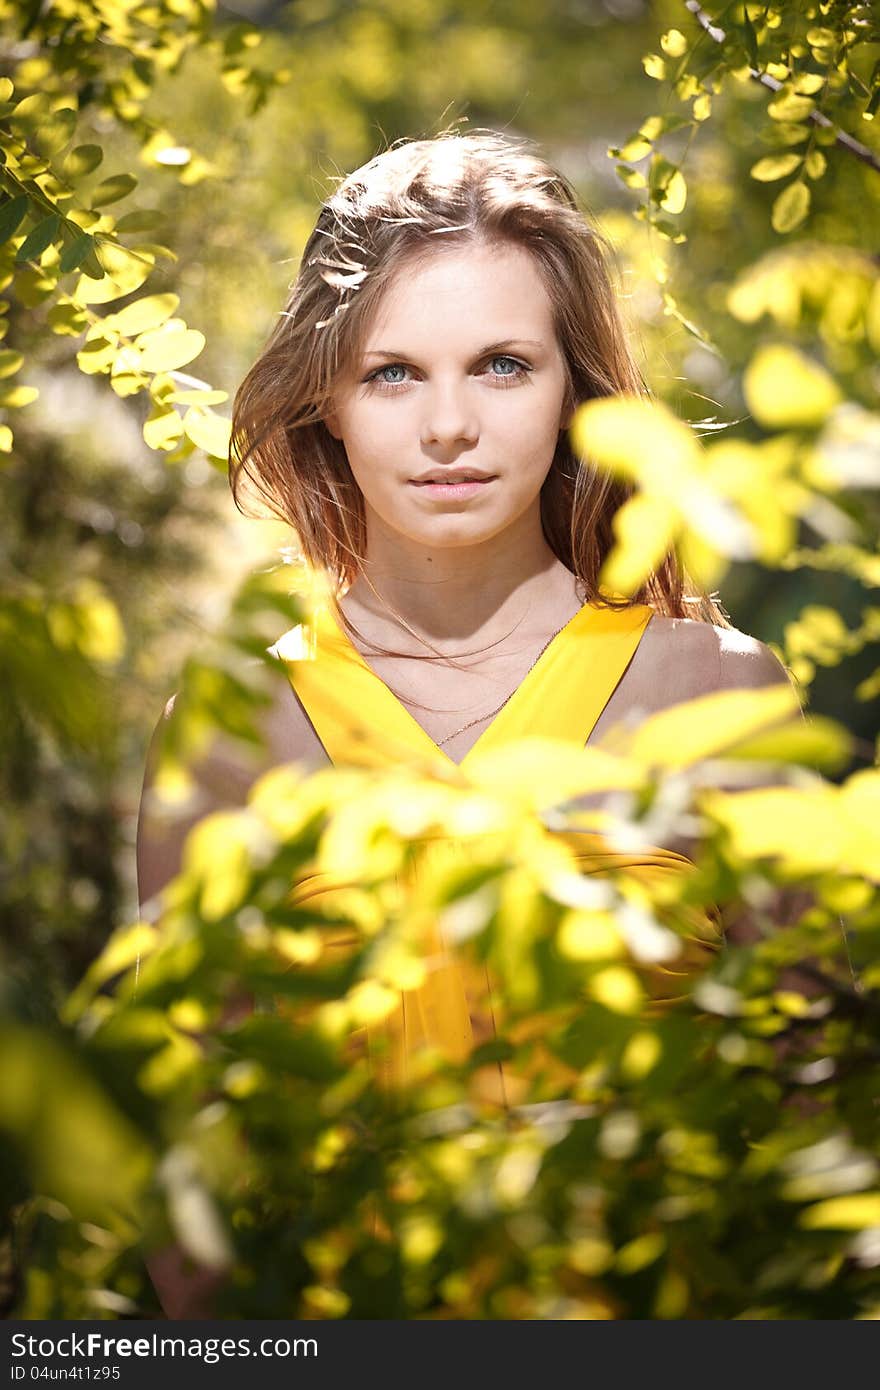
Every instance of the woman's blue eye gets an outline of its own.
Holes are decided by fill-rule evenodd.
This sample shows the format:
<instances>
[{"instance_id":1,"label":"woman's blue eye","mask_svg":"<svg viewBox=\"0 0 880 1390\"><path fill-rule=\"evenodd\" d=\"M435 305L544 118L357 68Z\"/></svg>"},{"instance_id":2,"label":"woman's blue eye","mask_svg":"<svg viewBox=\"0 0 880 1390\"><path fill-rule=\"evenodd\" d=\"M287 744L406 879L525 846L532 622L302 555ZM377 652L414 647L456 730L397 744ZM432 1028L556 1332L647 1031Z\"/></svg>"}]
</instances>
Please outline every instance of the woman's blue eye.
<instances>
[{"instance_id":1,"label":"woman's blue eye","mask_svg":"<svg viewBox=\"0 0 880 1390\"><path fill-rule=\"evenodd\" d=\"M390 363L377 369L366 378L367 384L373 384L384 390L393 390L408 385L407 374L411 369L401 363ZM526 374L531 369L505 353L487 360L491 375L507 384L513 382ZM501 370L495 370L499 363L503 365Z\"/></svg>"},{"instance_id":2,"label":"woman's blue eye","mask_svg":"<svg viewBox=\"0 0 880 1390\"><path fill-rule=\"evenodd\" d=\"M399 364L391 364L380 369L380 376L387 372L398 372L405 373L406 368ZM398 384L402 378L397 378L397 379L388 383L389 384Z\"/></svg>"}]
</instances>

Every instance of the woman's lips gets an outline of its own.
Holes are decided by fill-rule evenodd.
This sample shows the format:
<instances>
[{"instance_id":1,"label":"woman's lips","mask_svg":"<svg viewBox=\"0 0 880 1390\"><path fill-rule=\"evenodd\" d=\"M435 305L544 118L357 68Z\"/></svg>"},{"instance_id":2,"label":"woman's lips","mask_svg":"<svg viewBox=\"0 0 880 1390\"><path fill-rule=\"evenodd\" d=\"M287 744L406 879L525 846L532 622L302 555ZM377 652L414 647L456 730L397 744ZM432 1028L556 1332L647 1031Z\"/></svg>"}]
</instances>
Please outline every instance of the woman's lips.
<instances>
[{"instance_id":1,"label":"woman's lips","mask_svg":"<svg viewBox=\"0 0 880 1390\"><path fill-rule=\"evenodd\" d=\"M413 482L412 485L417 487L427 495L441 500L446 499L465 499L475 495L494 481L494 476L489 478L452 483L440 482Z\"/></svg>"}]
</instances>

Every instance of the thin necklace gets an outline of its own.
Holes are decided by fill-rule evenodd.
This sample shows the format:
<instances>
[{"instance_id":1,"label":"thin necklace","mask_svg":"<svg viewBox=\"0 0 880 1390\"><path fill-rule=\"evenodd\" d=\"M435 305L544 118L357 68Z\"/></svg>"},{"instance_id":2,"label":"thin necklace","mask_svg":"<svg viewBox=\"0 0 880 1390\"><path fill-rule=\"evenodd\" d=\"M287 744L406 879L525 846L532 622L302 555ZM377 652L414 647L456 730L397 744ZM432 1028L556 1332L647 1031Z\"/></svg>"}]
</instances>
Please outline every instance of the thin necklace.
<instances>
[{"instance_id":1,"label":"thin necklace","mask_svg":"<svg viewBox=\"0 0 880 1390\"><path fill-rule=\"evenodd\" d=\"M436 741L438 747L442 747L458 735L474 725L497 715L506 705L516 692L519 687L534 667L555 638L571 620L569 619L556 630L537 654L521 681L508 695L496 709L475 718L448 734L442 739Z\"/></svg>"}]
</instances>

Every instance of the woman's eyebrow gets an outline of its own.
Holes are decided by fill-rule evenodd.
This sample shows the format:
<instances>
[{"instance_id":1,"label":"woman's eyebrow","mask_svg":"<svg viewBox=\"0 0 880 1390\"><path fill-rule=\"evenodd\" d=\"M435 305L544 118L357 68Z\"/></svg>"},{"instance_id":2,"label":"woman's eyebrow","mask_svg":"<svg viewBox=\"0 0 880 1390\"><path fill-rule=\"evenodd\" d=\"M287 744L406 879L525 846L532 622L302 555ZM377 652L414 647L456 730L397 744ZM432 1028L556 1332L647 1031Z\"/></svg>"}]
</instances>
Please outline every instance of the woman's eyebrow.
<instances>
[{"instance_id":1,"label":"woman's eyebrow","mask_svg":"<svg viewBox=\"0 0 880 1390\"><path fill-rule=\"evenodd\" d=\"M508 338L483 346L473 356L479 358L500 350L519 345L527 345L543 349L543 341L526 338ZM397 359L406 358L411 355L403 351L379 348L369 350L364 353L365 357L379 356Z\"/></svg>"}]
</instances>

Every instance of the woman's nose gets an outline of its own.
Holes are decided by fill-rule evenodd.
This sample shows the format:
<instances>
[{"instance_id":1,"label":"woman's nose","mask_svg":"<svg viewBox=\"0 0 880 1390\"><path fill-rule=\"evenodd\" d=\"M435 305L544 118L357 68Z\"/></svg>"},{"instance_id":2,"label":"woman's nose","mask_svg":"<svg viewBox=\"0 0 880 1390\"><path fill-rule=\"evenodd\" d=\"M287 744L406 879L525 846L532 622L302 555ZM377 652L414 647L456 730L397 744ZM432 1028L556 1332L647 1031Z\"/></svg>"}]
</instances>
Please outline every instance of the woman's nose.
<instances>
[{"instance_id":1,"label":"woman's nose","mask_svg":"<svg viewBox=\"0 0 880 1390\"><path fill-rule=\"evenodd\" d=\"M468 391L468 383L448 381L442 382L437 381L427 386L423 393L424 409L422 424L422 444L447 445L463 442L474 443L480 434L475 404Z\"/></svg>"}]
</instances>

